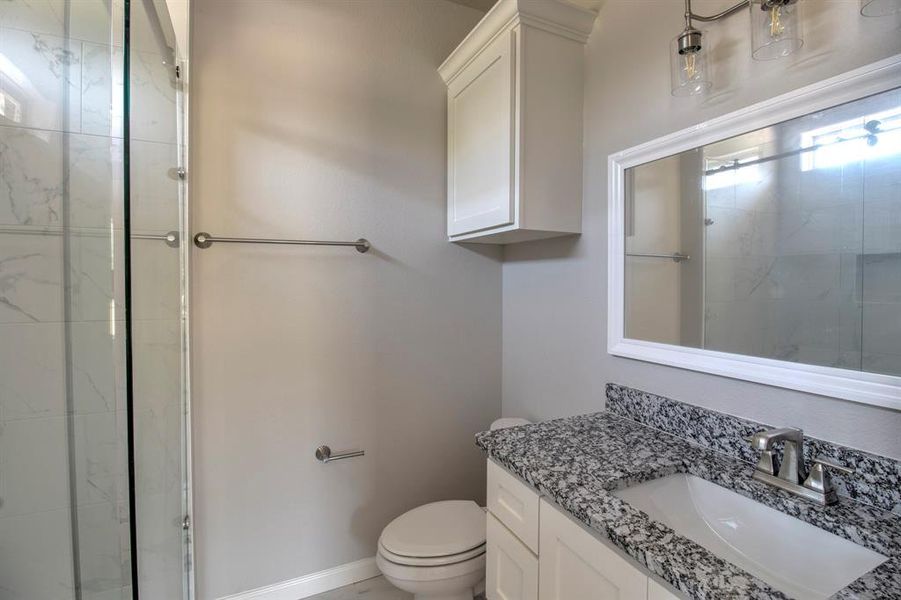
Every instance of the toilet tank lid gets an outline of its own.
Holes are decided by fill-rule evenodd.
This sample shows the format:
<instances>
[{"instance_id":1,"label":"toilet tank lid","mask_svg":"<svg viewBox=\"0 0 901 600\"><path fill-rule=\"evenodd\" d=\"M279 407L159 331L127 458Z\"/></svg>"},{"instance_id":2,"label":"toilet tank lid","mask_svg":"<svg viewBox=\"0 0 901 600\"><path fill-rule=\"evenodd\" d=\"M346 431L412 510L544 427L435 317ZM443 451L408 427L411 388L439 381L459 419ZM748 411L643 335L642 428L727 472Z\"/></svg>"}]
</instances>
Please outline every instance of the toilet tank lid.
<instances>
[{"instance_id":1,"label":"toilet tank lid","mask_svg":"<svg viewBox=\"0 0 901 600\"><path fill-rule=\"evenodd\" d=\"M517 426L531 424L531 422L525 419L516 417L510 417L506 418L500 418L491 423L490 429L493 430L502 429Z\"/></svg>"},{"instance_id":2,"label":"toilet tank lid","mask_svg":"<svg viewBox=\"0 0 901 600\"><path fill-rule=\"evenodd\" d=\"M379 543L392 553L403 556L422 558L448 556L469 551L485 543L486 527L486 518L484 510L473 501L453 500L431 503L415 508L394 519L382 532Z\"/></svg>"}]
</instances>

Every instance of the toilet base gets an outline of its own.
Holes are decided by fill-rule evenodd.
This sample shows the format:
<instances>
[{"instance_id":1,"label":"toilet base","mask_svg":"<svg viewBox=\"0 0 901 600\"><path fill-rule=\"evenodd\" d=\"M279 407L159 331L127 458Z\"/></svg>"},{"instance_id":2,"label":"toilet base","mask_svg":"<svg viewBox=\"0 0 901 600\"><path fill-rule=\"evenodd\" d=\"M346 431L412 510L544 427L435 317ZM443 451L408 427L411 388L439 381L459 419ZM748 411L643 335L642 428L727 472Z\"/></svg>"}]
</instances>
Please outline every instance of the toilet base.
<instances>
[{"instance_id":1,"label":"toilet base","mask_svg":"<svg viewBox=\"0 0 901 600\"><path fill-rule=\"evenodd\" d=\"M473 600L474 596L472 589L460 593L436 595L430 594L414 594L414 600Z\"/></svg>"},{"instance_id":2,"label":"toilet base","mask_svg":"<svg viewBox=\"0 0 901 600\"><path fill-rule=\"evenodd\" d=\"M483 554L468 560L444 566L430 567L412 567L389 562L379 553L376 557L376 562L386 580L397 588L413 594L415 600L474 600L475 594L484 590L485 566L485 555Z\"/></svg>"}]
</instances>

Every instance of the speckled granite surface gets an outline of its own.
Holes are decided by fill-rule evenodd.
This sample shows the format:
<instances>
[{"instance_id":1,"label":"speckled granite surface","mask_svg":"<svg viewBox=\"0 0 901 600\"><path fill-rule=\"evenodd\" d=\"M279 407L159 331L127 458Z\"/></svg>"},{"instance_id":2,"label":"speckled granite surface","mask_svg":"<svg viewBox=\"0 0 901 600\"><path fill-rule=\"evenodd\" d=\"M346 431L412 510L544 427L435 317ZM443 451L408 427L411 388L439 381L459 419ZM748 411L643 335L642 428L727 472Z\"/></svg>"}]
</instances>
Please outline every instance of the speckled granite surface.
<instances>
[{"instance_id":1,"label":"speckled granite surface","mask_svg":"<svg viewBox=\"0 0 901 600\"><path fill-rule=\"evenodd\" d=\"M609 493L641 482L679 472L694 474L888 556L890 559L834 596L840 599L901 600L901 516L876 507L844 499L840 504L826 508L806 502L770 486L751 480L754 465L609 412L569 418L477 434L477 444L498 462L552 499L569 513L603 535L645 567L689 597L701 599L784 599L785 595L658 522Z\"/></svg>"},{"instance_id":2,"label":"speckled granite surface","mask_svg":"<svg viewBox=\"0 0 901 600\"><path fill-rule=\"evenodd\" d=\"M606 407L607 411L687 439L692 442L746 462L757 463L757 454L743 438L771 426L687 404L624 386L610 383L606 389L607 400ZM848 476L832 473L833 482L839 494L901 515L901 461L895 460L806 436L805 457L808 466L816 456L825 455L855 470L854 474Z\"/></svg>"}]
</instances>

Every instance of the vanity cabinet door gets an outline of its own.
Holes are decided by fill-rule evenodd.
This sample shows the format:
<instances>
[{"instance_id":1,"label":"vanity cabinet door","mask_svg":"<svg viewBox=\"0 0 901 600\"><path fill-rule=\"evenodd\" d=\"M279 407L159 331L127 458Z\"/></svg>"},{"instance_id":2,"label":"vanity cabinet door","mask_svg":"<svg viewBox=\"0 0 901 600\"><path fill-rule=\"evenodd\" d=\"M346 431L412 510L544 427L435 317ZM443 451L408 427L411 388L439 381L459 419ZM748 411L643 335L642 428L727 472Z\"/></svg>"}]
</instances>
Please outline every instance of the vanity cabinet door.
<instances>
[{"instance_id":1,"label":"vanity cabinet door","mask_svg":"<svg viewBox=\"0 0 901 600\"><path fill-rule=\"evenodd\" d=\"M648 578L648 585L647 600L680 600L680 598L652 579Z\"/></svg>"},{"instance_id":2,"label":"vanity cabinet door","mask_svg":"<svg viewBox=\"0 0 901 600\"><path fill-rule=\"evenodd\" d=\"M540 511L539 600L646 600L648 592L648 577L558 510L555 506L542 499Z\"/></svg>"},{"instance_id":3,"label":"vanity cabinet door","mask_svg":"<svg viewBox=\"0 0 901 600\"><path fill-rule=\"evenodd\" d=\"M489 513L487 519L486 550L487 554L486 593L487 600L538 600L538 579L539 573L538 558L499 521Z\"/></svg>"},{"instance_id":4,"label":"vanity cabinet door","mask_svg":"<svg viewBox=\"0 0 901 600\"><path fill-rule=\"evenodd\" d=\"M514 190L512 182L514 136L513 119L513 78L515 31L507 31L483 49L479 53L448 86L448 235L452 236L513 223Z\"/></svg>"}]
</instances>

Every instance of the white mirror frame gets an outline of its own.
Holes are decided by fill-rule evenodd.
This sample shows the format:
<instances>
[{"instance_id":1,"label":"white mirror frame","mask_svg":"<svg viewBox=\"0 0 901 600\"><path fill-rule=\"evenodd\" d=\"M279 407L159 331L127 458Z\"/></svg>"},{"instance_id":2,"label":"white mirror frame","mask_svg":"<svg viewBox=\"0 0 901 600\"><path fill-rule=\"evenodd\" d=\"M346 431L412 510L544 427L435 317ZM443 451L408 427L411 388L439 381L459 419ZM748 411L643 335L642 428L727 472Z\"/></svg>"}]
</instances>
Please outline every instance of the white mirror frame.
<instances>
[{"instance_id":1,"label":"white mirror frame","mask_svg":"<svg viewBox=\"0 0 901 600\"><path fill-rule=\"evenodd\" d=\"M625 270L624 199L624 171L629 168L815 112L901 86L901 54L748 107L609 156L608 163L609 194L608 217L608 352L614 355L863 403L901 410L901 377L804 364L624 338L624 274Z\"/></svg>"}]
</instances>

